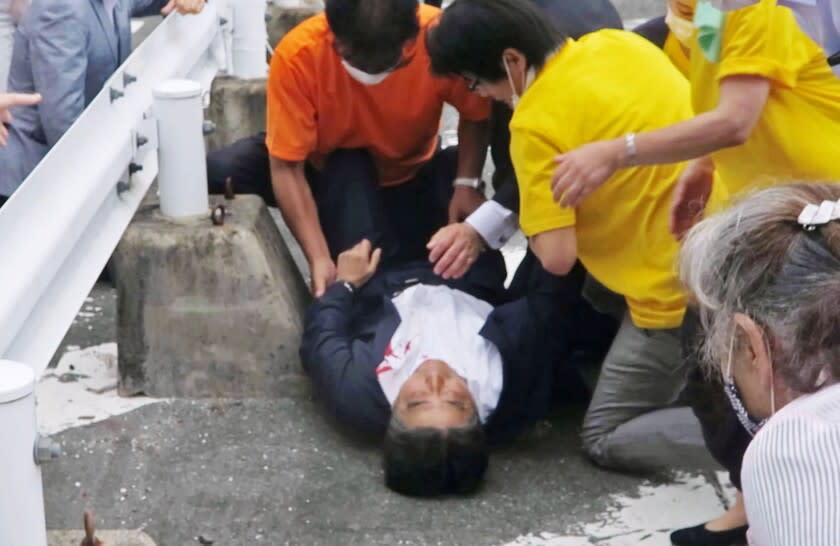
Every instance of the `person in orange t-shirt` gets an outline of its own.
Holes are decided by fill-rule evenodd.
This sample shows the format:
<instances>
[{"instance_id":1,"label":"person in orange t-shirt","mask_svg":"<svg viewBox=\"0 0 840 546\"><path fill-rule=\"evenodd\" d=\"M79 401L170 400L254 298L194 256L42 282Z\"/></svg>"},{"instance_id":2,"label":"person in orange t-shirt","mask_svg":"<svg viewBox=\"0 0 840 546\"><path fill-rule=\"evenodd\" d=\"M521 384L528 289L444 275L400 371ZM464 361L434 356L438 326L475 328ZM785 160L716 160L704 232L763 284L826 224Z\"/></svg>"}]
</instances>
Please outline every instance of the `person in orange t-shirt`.
<instances>
[{"instance_id":1,"label":"person in orange t-shirt","mask_svg":"<svg viewBox=\"0 0 840 546\"><path fill-rule=\"evenodd\" d=\"M412 0L326 0L325 13L311 17L289 32L278 45L272 58L267 85L267 133L244 139L207 157L210 193L221 193L229 177L238 193L258 193L270 204L277 204L308 260L312 276L312 293L318 298L335 278L335 258L365 237L383 250L383 260L427 260L426 244L435 231L448 222L464 219L484 201L480 177L487 151L490 102L469 91L463 78L433 76L422 32L436 20L441 10ZM459 111L458 147L440 150L438 135L444 102L452 105Z\"/></svg>"}]
</instances>

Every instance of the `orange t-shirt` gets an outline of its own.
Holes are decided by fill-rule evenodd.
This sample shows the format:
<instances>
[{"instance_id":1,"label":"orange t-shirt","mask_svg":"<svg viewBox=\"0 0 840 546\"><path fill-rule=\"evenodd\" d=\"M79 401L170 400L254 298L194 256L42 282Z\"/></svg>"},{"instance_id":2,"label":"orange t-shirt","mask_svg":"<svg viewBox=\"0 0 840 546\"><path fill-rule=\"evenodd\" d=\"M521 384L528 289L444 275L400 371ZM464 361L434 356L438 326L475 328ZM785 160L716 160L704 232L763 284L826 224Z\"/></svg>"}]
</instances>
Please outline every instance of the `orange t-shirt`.
<instances>
[{"instance_id":1,"label":"orange t-shirt","mask_svg":"<svg viewBox=\"0 0 840 546\"><path fill-rule=\"evenodd\" d=\"M466 81L458 77L440 78L431 74L429 57L423 33L441 12L432 6L419 5L420 34L406 52L409 63L395 71L377 85L367 86L356 81L348 74L333 46L334 37L324 14L314 16L303 22L285 36L275 50L271 63L267 88L267 147L270 155L286 161L309 160L319 169L327 155L337 149L363 148L370 151L377 165L382 186L396 185L411 179L420 167L435 154L443 103L449 103L459 111L462 120L479 121L489 117L490 102L467 90Z\"/></svg>"}]
</instances>

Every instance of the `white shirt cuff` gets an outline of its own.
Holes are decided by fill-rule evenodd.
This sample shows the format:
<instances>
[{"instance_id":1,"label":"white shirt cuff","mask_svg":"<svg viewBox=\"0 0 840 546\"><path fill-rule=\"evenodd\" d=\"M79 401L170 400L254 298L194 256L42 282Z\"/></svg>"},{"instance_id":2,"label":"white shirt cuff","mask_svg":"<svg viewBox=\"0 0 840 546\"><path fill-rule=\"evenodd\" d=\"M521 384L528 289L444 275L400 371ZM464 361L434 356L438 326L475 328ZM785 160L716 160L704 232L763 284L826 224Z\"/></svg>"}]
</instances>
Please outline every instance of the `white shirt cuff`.
<instances>
[{"instance_id":1,"label":"white shirt cuff","mask_svg":"<svg viewBox=\"0 0 840 546\"><path fill-rule=\"evenodd\" d=\"M465 221L476 230L490 248L496 250L502 247L516 232L519 226L518 215L493 200L488 200L472 213Z\"/></svg>"}]
</instances>

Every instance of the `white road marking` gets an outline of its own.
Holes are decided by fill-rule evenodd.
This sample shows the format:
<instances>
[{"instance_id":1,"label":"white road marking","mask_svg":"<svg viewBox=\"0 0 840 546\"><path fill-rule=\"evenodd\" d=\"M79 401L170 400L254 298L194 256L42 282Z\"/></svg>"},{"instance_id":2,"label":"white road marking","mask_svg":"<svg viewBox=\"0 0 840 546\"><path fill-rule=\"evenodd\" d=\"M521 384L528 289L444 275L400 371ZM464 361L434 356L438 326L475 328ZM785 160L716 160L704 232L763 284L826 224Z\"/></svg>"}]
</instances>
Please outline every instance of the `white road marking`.
<instances>
[{"instance_id":1,"label":"white road marking","mask_svg":"<svg viewBox=\"0 0 840 546\"><path fill-rule=\"evenodd\" d=\"M54 434L67 429L82 426L115 416L161 400L147 397L120 397L117 393L117 343L106 343L84 349L66 350L56 368L47 371L36 386L36 397L39 431L44 434Z\"/></svg>"},{"instance_id":2,"label":"white road marking","mask_svg":"<svg viewBox=\"0 0 840 546\"><path fill-rule=\"evenodd\" d=\"M577 529L568 529L565 535L543 532L532 533L518 537L503 546L670 546L669 533L675 529L693 525L718 517L724 509L715 489L703 476L679 473L672 484L660 485L643 484L634 495L612 495L611 500L614 505L593 521L581 524Z\"/></svg>"}]
</instances>

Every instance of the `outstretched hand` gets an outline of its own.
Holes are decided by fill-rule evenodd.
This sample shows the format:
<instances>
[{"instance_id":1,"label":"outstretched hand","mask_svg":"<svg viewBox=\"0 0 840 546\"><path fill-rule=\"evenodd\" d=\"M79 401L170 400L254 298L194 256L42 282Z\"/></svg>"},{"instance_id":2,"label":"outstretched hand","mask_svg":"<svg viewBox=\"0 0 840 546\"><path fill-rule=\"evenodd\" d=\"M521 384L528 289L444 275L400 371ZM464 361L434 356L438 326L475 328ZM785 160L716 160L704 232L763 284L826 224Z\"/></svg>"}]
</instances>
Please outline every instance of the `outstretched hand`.
<instances>
[{"instance_id":1,"label":"outstretched hand","mask_svg":"<svg viewBox=\"0 0 840 546\"><path fill-rule=\"evenodd\" d=\"M558 156L554 159L557 165L551 180L551 184L554 201L564 207L577 208L588 196L602 185L618 170L625 151L623 146L619 146L615 140L586 144L570 152Z\"/></svg>"},{"instance_id":2,"label":"outstretched hand","mask_svg":"<svg viewBox=\"0 0 840 546\"><path fill-rule=\"evenodd\" d=\"M429 261L435 264L434 273L445 279L458 279L466 273L477 259L483 247L483 240L476 230L469 224L464 222L449 225L442 228L433 236L427 245L429 251Z\"/></svg>"},{"instance_id":3,"label":"outstretched hand","mask_svg":"<svg viewBox=\"0 0 840 546\"><path fill-rule=\"evenodd\" d=\"M201 12L205 4L205 0L170 0L161 11L161 15L167 15L173 11L176 11L181 14L196 14Z\"/></svg>"},{"instance_id":4,"label":"outstretched hand","mask_svg":"<svg viewBox=\"0 0 840 546\"><path fill-rule=\"evenodd\" d=\"M41 101L41 94L4 93L0 93L0 146L6 146L8 138L8 131L4 125L12 122L12 116L8 109L15 106L23 106L34 105Z\"/></svg>"},{"instance_id":5,"label":"outstretched hand","mask_svg":"<svg viewBox=\"0 0 840 546\"><path fill-rule=\"evenodd\" d=\"M714 165L710 160L703 158L691 162L684 170L674 189L669 221L669 229L677 240L682 240L693 225L702 219L711 192L714 179Z\"/></svg>"}]
</instances>

